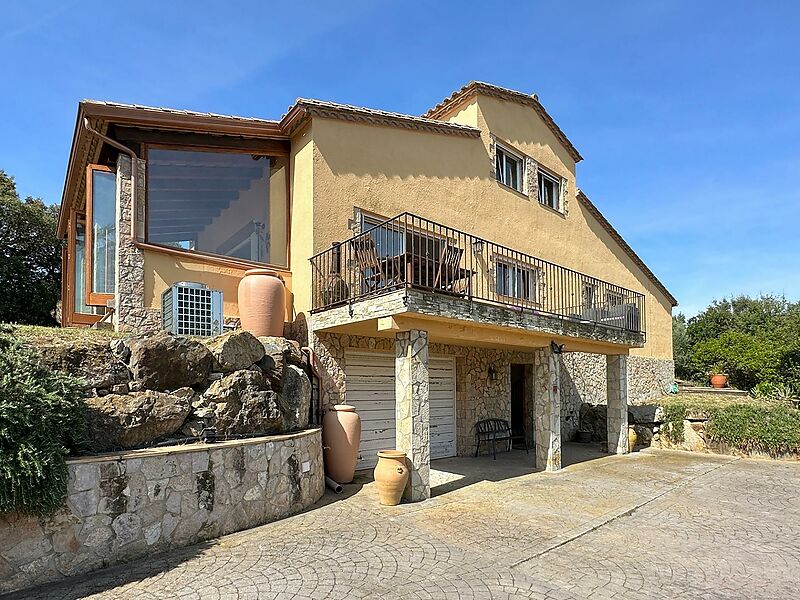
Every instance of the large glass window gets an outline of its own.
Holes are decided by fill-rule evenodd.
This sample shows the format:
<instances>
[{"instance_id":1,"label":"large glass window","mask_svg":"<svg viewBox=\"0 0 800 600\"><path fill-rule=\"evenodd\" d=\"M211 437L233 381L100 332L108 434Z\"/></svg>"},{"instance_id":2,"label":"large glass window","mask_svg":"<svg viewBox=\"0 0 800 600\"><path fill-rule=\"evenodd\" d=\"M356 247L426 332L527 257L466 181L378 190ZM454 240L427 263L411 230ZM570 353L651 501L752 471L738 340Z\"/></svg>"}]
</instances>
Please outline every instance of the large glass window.
<instances>
[{"instance_id":1,"label":"large glass window","mask_svg":"<svg viewBox=\"0 0 800 600\"><path fill-rule=\"evenodd\" d=\"M287 267L287 158L238 153L150 148L147 157L147 240L153 243Z\"/></svg>"},{"instance_id":2,"label":"large glass window","mask_svg":"<svg viewBox=\"0 0 800 600\"><path fill-rule=\"evenodd\" d=\"M94 165L89 167L87 193L87 221L89 225L87 243L90 253L88 258L87 275L89 286L87 297L87 304L102 305L114 294L116 233L116 175L106 167Z\"/></svg>"}]
</instances>

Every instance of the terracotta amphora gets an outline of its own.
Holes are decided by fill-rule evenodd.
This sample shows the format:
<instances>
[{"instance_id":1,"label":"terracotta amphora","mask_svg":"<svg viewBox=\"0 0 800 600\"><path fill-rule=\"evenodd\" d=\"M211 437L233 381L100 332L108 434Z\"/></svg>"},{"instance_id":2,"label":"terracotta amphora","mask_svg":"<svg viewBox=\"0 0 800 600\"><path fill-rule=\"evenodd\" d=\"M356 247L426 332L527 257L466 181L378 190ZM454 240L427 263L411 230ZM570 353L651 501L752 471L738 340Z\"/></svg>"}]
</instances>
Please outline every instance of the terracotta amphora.
<instances>
[{"instance_id":1,"label":"terracotta amphora","mask_svg":"<svg viewBox=\"0 0 800 600\"><path fill-rule=\"evenodd\" d=\"M632 453L638 441L638 437L636 433L634 425L628 425L628 451Z\"/></svg>"},{"instance_id":2,"label":"terracotta amphora","mask_svg":"<svg viewBox=\"0 0 800 600\"><path fill-rule=\"evenodd\" d=\"M382 450L377 453L379 460L374 472L374 477L379 495L379 501L381 505L392 506L399 504L408 481L409 475L406 459L406 453L395 450Z\"/></svg>"},{"instance_id":3,"label":"terracotta amphora","mask_svg":"<svg viewBox=\"0 0 800 600\"><path fill-rule=\"evenodd\" d=\"M353 406L347 405L336 405L324 415L322 433L325 469L329 477L338 483L348 483L353 480L361 436L361 421Z\"/></svg>"},{"instance_id":4,"label":"terracotta amphora","mask_svg":"<svg viewBox=\"0 0 800 600\"><path fill-rule=\"evenodd\" d=\"M285 296L284 283L277 272L269 269L251 269L246 271L238 287L238 305L242 328L256 336L283 336L285 313Z\"/></svg>"}]
</instances>

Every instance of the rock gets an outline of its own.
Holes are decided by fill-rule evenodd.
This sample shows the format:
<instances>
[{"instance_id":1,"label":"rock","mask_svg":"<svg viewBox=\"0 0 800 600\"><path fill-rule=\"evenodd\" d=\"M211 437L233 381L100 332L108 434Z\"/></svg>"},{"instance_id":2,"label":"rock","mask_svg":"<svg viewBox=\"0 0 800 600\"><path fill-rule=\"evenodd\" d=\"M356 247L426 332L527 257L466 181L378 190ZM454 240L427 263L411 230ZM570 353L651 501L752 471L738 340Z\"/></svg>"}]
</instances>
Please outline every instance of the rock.
<instances>
[{"instance_id":1,"label":"rock","mask_svg":"<svg viewBox=\"0 0 800 600\"><path fill-rule=\"evenodd\" d=\"M629 405L628 408L631 419L630 424L648 424L657 422L656 415L659 407L657 405L649 404L643 405Z\"/></svg>"},{"instance_id":2,"label":"rock","mask_svg":"<svg viewBox=\"0 0 800 600\"><path fill-rule=\"evenodd\" d=\"M229 372L246 369L263 358L265 354L264 347L257 338L247 331L237 330L202 341L213 355L215 360L215 370Z\"/></svg>"},{"instance_id":3,"label":"rock","mask_svg":"<svg viewBox=\"0 0 800 600\"><path fill-rule=\"evenodd\" d=\"M129 368L134 380L135 388L141 390L168 390L205 383L212 369L214 358L210 351L201 343L190 338L173 336L164 331L151 337L133 339L128 342L130 350Z\"/></svg>"},{"instance_id":4,"label":"rock","mask_svg":"<svg viewBox=\"0 0 800 600\"><path fill-rule=\"evenodd\" d=\"M87 408L87 421L90 438L94 449L99 451L120 448L134 448L143 446L160 438L171 434L179 429L190 412L190 403L187 398L154 391L146 390L125 395L111 394L101 398L89 398L85 400Z\"/></svg>"},{"instance_id":5,"label":"rock","mask_svg":"<svg viewBox=\"0 0 800 600\"><path fill-rule=\"evenodd\" d=\"M259 368L267 375L273 389L278 390L282 389L285 366L288 364L293 364L299 366L303 366L303 356L298 342L281 337L274 337L262 336L257 339L262 343L266 355L258 362Z\"/></svg>"},{"instance_id":6,"label":"rock","mask_svg":"<svg viewBox=\"0 0 800 600\"><path fill-rule=\"evenodd\" d=\"M285 368L283 387L280 397L280 403L284 417L286 430L288 431L306 428L308 424L311 399L311 383L306 373L296 365L290 364Z\"/></svg>"},{"instance_id":7,"label":"rock","mask_svg":"<svg viewBox=\"0 0 800 600\"><path fill-rule=\"evenodd\" d=\"M218 435L257 433L281 433L284 429L284 420L278 402L278 395L271 390L266 376L258 371L242 370L234 372L220 380L213 382L202 397L214 405L215 425Z\"/></svg>"},{"instance_id":8,"label":"rock","mask_svg":"<svg viewBox=\"0 0 800 600\"><path fill-rule=\"evenodd\" d=\"M99 340L83 339L64 341L59 340L55 337L47 344L37 344L36 348L40 355L40 362L49 369L62 371L84 380L83 389L88 391L94 388L101 389L109 389L118 384L127 383L130 377L126 365L116 357L107 343Z\"/></svg>"},{"instance_id":9,"label":"rock","mask_svg":"<svg viewBox=\"0 0 800 600\"><path fill-rule=\"evenodd\" d=\"M128 384L126 383L122 383L124 384L119 384L112 386L111 391L112 393L119 394L127 394L129 390Z\"/></svg>"},{"instance_id":10,"label":"rock","mask_svg":"<svg viewBox=\"0 0 800 600\"><path fill-rule=\"evenodd\" d=\"M583 404L580 409L580 423L582 429L590 431L592 441L598 441L602 442L607 440L607 405L599 405Z\"/></svg>"}]
</instances>

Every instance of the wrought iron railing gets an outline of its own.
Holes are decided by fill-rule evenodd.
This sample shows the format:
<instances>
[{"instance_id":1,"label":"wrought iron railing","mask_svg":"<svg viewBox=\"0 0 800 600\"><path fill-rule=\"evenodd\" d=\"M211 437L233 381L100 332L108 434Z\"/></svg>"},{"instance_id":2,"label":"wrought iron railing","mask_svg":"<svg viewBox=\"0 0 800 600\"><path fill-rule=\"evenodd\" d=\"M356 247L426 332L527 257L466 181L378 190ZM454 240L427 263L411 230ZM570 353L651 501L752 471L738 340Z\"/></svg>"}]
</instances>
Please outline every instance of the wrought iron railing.
<instances>
[{"instance_id":1,"label":"wrought iron railing","mask_svg":"<svg viewBox=\"0 0 800 600\"><path fill-rule=\"evenodd\" d=\"M493 304L636 333L645 333L645 298L642 294L408 213L403 214L371 226L355 236L311 257L312 271L312 312L386 294L397 289L413 288L478 302Z\"/></svg>"}]
</instances>

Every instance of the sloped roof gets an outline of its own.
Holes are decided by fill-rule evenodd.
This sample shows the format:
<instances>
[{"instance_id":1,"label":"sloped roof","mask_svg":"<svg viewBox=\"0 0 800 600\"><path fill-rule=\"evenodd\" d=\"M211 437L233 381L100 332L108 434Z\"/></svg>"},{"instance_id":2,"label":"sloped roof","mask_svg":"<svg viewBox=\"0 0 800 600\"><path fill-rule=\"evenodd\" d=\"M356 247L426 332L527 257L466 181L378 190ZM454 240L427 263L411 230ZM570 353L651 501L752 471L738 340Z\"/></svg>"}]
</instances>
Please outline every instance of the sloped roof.
<instances>
[{"instance_id":1,"label":"sloped roof","mask_svg":"<svg viewBox=\"0 0 800 600\"><path fill-rule=\"evenodd\" d=\"M480 94L518 103L533 108L576 162L582 161L582 157L578 151L544 108L535 94L530 95L503 87L479 81L473 81L454 92L434 107L427 111L424 116L428 118L435 119L442 117L464 101L475 95Z\"/></svg>"},{"instance_id":2,"label":"sloped roof","mask_svg":"<svg viewBox=\"0 0 800 600\"><path fill-rule=\"evenodd\" d=\"M380 110L314 99L298 98L281 119L281 127L287 133L291 133L307 117L318 117L327 118L378 125L395 126L409 129L474 137L479 137L480 133L478 129L465 125L445 122L436 119Z\"/></svg>"},{"instance_id":3,"label":"sloped roof","mask_svg":"<svg viewBox=\"0 0 800 600\"><path fill-rule=\"evenodd\" d=\"M671 303L673 307L678 306L678 301L667 289L664 285L648 267L605 217L591 200L584 194L582 190L578 190L577 197L582 204L611 236L617 243L642 271L666 297Z\"/></svg>"}]
</instances>

